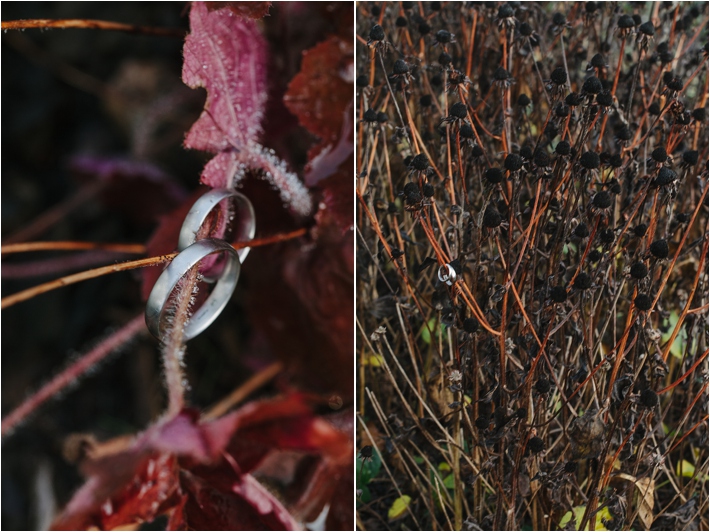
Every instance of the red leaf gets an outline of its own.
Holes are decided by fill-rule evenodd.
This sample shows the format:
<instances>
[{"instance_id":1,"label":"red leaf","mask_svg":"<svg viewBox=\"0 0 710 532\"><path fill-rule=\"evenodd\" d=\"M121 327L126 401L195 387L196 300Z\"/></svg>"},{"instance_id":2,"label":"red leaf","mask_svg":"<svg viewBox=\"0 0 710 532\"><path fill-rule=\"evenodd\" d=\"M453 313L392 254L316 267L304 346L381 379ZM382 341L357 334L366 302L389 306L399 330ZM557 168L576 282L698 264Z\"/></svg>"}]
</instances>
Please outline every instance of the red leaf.
<instances>
[{"instance_id":1,"label":"red leaf","mask_svg":"<svg viewBox=\"0 0 710 532\"><path fill-rule=\"evenodd\" d=\"M225 474L229 469L221 464L218 470L213 470L208 481L195 474L185 471L181 472L181 483L187 495L182 511L183 522L189 529L198 530L296 530L298 525L279 501L254 479L249 475L238 476ZM176 518L172 524L180 524Z\"/></svg>"},{"instance_id":2,"label":"red leaf","mask_svg":"<svg viewBox=\"0 0 710 532\"><path fill-rule=\"evenodd\" d=\"M241 522L246 529L292 529L293 521L284 508L247 474L271 449L291 449L320 455L327 464L337 468L352 459L352 443L349 435L339 430L322 418L315 417L305 397L300 395L291 395L267 401L254 402L233 413L213 421L200 422L197 411L186 410L173 418L151 427L127 446L98 458L86 460L81 469L88 479L74 496L54 525L57 529L85 529L91 526L110 528L150 520L174 508L170 521L173 527L201 528L203 520L214 523L205 529L218 529L222 526L233 527L234 514L222 515L224 507L239 509ZM179 486L187 489L190 495L187 501L181 498ZM209 476L209 488L199 477ZM176 457L181 471L179 484ZM234 458L224 454L225 450L234 454Z\"/></svg>"},{"instance_id":3,"label":"red leaf","mask_svg":"<svg viewBox=\"0 0 710 532\"><path fill-rule=\"evenodd\" d=\"M184 48L183 81L192 88L205 87L208 94L204 112L190 130L184 142L186 147L216 153L230 148L243 149L251 141L256 140L261 132L261 123L266 97L266 44L254 22L237 16L229 8L210 12L204 2L193 2L190 14L191 33L186 37Z\"/></svg>"},{"instance_id":4,"label":"red leaf","mask_svg":"<svg viewBox=\"0 0 710 532\"><path fill-rule=\"evenodd\" d=\"M211 11L220 9L227 6L233 13L244 18L260 19L268 15L272 2L206 2L207 7Z\"/></svg>"},{"instance_id":5,"label":"red leaf","mask_svg":"<svg viewBox=\"0 0 710 532\"><path fill-rule=\"evenodd\" d=\"M341 131L345 111L351 105L354 79L354 71L352 42L334 36L305 52L303 56L301 71L294 77L284 98L287 107L298 116L300 123L327 143L332 143L337 139Z\"/></svg>"}]
</instances>

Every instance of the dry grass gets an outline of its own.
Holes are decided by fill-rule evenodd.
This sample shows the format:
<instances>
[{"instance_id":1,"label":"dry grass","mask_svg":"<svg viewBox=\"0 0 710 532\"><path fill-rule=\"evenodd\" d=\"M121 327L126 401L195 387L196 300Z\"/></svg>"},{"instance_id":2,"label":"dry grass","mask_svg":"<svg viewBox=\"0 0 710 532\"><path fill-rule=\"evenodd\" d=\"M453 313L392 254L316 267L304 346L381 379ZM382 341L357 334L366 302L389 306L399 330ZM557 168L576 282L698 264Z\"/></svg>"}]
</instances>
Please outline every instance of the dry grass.
<instances>
[{"instance_id":1,"label":"dry grass","mask_svg":"<svg viewBox=\"0 0 710 532\"><path fill-rule=\"evenodd\" d=\"M707 262L708 249L707 4L610 4L558 3L362 2L357 5L358 71L357 198L358 443L362 454L358 467L358 526L362 529L550 530L596 526L611 529L708 529ZM439 280L452 269L457 275L450 285Z\"/></svg>"}]
</instances>

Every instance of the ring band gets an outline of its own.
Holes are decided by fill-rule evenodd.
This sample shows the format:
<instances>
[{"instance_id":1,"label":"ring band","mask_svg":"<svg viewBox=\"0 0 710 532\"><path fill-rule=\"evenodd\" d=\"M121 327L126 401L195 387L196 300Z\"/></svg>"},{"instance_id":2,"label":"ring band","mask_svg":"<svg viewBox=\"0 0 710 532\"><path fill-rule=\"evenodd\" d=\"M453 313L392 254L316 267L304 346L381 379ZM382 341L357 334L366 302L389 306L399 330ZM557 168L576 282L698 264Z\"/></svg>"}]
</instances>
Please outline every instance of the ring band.
<instances>
[{"instance_id":1,"label":"ring band","mask_svg":"<svg viewBox=\"0 0 710 532\"><path fill-rule=\"evenodd\" d=\"M237 251L228 243L222 240L209 238L200 240L187 247L178 254L162 273L156 282L146 303L145 319L149 330L157 339L162 339L168 327L167 304L169 297L182 277L193 267L206 257L216 253L225 253L227 258L224 268L211 293L201 307L197 309L186 323L184 330L184 337L185 341L193 338L206 329L217 317L225 307L234 291L239 277L241 265Z\"/></svg>"},{"instance_id":2,"label":"ring band","mask_svg":"<svg viewBox=\"0 0 710 532\"><path fill-rule=\"evenodd\" d=\"M457 276L456 272L453 267L449 264L445 264L440 267L438 273L438 277L441 282L444 282L451 287L456 280Z\"/></svg>"},{"instance_id":3,"label":"ring band","mask_svg":"<svg viewBox=\"0 0 710 532\"><path fill-rule=\"evenodd\" d=\"M208 191L196 201L186 216L181 229L178 242L178 251L182 251L196 241L196 235L209 214L221 201L231 197L235 199L235 211L233 215L233 220L236 232L235 237L236 241L248 241L254 238L256 226L254 210L252 204L248 198L235 190L221 188ZM240 262L244 261L251 249L247 247L237 250Z\"/></svg>"}]
</instances>

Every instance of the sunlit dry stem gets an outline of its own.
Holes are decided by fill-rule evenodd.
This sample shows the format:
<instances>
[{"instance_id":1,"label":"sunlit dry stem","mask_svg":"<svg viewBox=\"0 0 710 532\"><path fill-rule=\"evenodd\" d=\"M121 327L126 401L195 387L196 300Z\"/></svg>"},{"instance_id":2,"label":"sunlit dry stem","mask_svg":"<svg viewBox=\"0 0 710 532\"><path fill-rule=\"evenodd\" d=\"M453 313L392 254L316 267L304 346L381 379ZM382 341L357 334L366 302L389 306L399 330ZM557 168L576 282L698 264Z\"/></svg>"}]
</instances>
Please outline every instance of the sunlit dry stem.
<instances>
[{"instance_id":1,"label":"sunlit dry stem","mask_svg":"<svg viewBox=\"0 0 710 532\"><path fill-rule=\"evenodd\" d=\"M0 249L0 254L5 255L19 253L39 251L62 250L68 251L73 250L100 250L139 254L145 253L146 247L141 244L108 244L87 242L65 241L59 242L32 242L3 245Z\"/></svg>"},{"instance_id":2,"label":"sunlit dry stem","mask_svg":"<svg viewBox=\"0 0 710 532\"><path fill-rule=\"evenodd\" d=\"M181 29L173 28L160 28L144 26L139 26L109 21L86 19L25 19L27 20L2 21L2 30L49 29L57 28L62 29L93 29L124 32L125 33L171 37L181 38L185 37L186 31Z\"/></svg>"},{"instance_id":3,"label":"sunlit dry stem","mask_svg":"<svg viewBox=\"0 0 710 532\"><path fill-rule=\"evenodd\" d=\"M66 286L90 279L100 277L107 274L150 266L155 266L173 259L178 253L172 253L166 255L125 262L93 269L63 277L31 288L6 297L2 299L0 308L4 309L13 305L49 291ZM246 242L238 242L233 244L236 249L247 247L256 247L288 240L306 235L307 229L303 228L291 232L253 240Z\"/></svg>"}]
</instances>

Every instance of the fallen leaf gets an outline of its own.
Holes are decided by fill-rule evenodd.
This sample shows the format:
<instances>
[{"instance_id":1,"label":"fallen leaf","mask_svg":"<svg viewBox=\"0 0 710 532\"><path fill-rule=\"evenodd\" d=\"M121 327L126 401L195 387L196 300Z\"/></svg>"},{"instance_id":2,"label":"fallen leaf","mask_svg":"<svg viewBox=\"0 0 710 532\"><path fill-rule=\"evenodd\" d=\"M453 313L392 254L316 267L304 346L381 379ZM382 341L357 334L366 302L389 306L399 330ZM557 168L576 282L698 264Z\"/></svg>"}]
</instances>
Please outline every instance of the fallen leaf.
<instances>
[{"instance_id":1,"label":"fallen leaf","mask_svg":"<svg viewBox=\"0 0 710 532\"><path fill-rule=\"evenodd\" d=\"M403 495L396 499L388 511L388 519L391 521L401 518L407 510L411 502L411 497L407 495Z\"/></svg>"}]
</instances>

